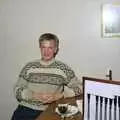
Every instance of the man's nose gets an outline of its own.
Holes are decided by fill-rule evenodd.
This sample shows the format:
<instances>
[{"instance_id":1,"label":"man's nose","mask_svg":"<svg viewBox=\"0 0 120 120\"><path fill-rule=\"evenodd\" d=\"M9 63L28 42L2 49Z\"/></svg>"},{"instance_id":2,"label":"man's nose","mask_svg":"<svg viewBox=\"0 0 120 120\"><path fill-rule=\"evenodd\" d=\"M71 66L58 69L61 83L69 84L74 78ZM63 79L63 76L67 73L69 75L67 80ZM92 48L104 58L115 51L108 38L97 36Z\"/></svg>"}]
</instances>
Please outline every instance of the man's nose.
<instances>
[{"instance_id":1,"label":"man's nose","mask_svg":"<svg viewBox=\"0 0 120 120\"><path fill-rule=\"evenodd\" d=\"M49 50L49 49L46 48L45 50L45 54L48 54Z\"/></svg>"}]
</instances>

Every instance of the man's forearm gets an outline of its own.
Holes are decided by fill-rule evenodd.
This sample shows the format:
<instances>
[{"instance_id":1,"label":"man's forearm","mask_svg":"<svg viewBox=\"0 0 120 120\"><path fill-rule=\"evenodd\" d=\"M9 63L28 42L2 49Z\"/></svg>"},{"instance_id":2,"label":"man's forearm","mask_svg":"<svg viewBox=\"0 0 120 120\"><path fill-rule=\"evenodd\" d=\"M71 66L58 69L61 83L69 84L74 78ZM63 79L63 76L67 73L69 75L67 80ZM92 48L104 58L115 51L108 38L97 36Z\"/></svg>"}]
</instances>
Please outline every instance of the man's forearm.
<instances>
[{"instance_id":1,"label":"man's forearm","mask_svg":"<svg viewBox=\"0 0 120 120\"><path fill-rule=\"evenodd\" d=\"M63 97L63 94L61 93L33 93L33 99L39 100L40 101L44 103L50 103L59 99Z\"/></svg>"}]
</instances>

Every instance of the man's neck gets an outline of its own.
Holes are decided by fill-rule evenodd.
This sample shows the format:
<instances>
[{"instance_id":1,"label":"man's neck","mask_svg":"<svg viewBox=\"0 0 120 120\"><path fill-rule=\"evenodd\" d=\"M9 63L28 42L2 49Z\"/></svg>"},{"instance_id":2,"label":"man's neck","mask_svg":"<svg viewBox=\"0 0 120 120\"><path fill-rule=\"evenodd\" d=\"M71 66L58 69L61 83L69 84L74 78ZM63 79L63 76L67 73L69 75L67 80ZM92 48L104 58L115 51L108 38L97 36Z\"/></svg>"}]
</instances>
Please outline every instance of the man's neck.
<instances>
[{"instance_id":1,"label":"man's neck","mask_svg":"<svg viewBox=\"0 0 120 120\"><path fill-rule=\"evenodd\" d=\"M45 60L41 59L40 62L41 64L46 66L52 64L55 59L54 58L50 60Z\"/></svg>"}]
</instances>

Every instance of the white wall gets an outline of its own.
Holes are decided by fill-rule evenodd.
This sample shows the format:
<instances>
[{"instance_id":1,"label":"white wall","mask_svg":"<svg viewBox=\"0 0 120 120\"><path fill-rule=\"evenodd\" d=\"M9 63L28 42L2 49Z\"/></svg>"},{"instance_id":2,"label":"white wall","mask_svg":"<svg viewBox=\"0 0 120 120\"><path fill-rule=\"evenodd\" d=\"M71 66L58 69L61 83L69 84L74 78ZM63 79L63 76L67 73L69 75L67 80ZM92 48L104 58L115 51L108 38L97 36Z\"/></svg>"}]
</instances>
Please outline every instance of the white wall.
<instances>
[{"instance_id":1,"label":"white wall","mask_svg":"<svg viewBox=\"0 0 120 120\"><path fill-rule=\"evenodd\" d=\"M113 71L113 79L120 80L120 76L119 72L120 66L119 62L120 60L120 42L119 38L101 38L101 14L100 8L101 4L105 3L109 3L116 0L0 0L0 54L1 58L0 63L0 82L1 80L0 89L0 119L5 120L9 120L16 105L16 101L13 95L13 86L17 80L17 77L21 69L25 63L32 59L39 58L38 38L41 33L47 32L51 32L57 34L60 39L60 48L59 54L57 58L67 63L75 70L76 74L80 79L84 76L89 76L96 77L105 78L106 71L109 66Z\"/></svg>"}]
</instances>

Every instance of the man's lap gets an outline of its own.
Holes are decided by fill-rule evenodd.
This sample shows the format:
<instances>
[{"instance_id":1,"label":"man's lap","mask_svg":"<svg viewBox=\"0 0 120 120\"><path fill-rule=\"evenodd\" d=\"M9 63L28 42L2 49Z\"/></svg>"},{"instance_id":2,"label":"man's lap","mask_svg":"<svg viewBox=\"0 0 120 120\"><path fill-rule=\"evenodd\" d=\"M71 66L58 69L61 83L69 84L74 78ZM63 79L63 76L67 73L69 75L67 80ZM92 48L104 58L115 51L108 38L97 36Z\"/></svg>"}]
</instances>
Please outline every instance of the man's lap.
<instances>
[{"instance_id":1,"label":"man's lap","mask_svg":"<svg viewBox=\"0 0 120 120\"><path fill-rule=\"evenodd\" d=\"M11 120L34 120L38 117L37 116L41 115L39 114L42 113L42 111L36 110L34 110L30 108L20 105L18 107L14 112Z\"/></svg>"}]
</instances>

